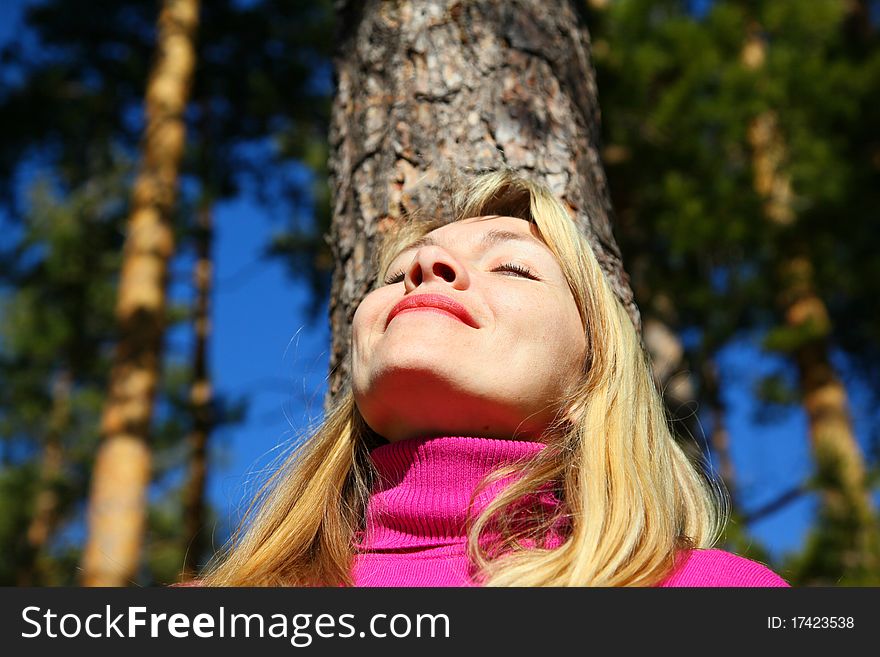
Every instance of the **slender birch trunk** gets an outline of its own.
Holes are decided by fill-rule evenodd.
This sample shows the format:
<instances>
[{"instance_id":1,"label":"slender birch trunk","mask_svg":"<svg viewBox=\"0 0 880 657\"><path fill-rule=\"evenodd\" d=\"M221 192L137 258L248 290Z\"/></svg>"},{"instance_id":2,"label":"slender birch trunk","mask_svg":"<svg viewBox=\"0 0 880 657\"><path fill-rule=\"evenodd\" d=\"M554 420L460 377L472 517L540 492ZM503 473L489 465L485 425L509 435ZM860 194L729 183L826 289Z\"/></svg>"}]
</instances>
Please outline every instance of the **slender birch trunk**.
<instances>
[{"instance_id":1,"label":"slender birch trunk","mask_svg":"<svg viewBox=\"0 0 880 657\"><path fill-rule=\"evenodd\" d=\"M569 209L590 241L605 272L640 333L640 318L611 228L611 206L599 152L599 107L588 32L578 16L580 5L569 0L402 0L395 2L341 0L338 6L339 48L335 63L338 85L331 118L331 186L334 196L330 242L336 265L332 282L330 311L332 335L328 405L349 374L347 361L352 313L372 284L370 266L378 237L414 209L423 208L441 216L447 211L443 193L448 174L508 166L546 184Z\"/></svg>"},{"instance_id":2,"label":"slender birch trunk","mask_svg":"<svg viewBox=\"0 0 880 657\"><path fill-rule=\"evenodd\" d=\"M151 466L149 430L160 370L162 338L164 331L168 263L174 252L172 217L185 138L184 116L195 65L194 39L198 22L199 0L164 0L158 20L157 55L146 92L146 131L143 143L142 167L134 186L116 312L120 335L111 372L108 396L102 418L102 439L93 473L88 511L88 537L83 556L81 582L87 586L120 586L132 583L137 570L146 519L147 491Z\"/></svg>"}]
</instances>

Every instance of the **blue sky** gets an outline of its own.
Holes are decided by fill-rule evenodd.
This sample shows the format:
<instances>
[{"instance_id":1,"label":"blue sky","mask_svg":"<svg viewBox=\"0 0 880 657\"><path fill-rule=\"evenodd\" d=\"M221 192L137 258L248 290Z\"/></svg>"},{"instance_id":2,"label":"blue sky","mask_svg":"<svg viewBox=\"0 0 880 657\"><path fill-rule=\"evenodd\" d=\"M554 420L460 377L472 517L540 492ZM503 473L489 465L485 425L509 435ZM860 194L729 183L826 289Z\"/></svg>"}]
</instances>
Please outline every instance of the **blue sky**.
<instances>
[{"instance_id":1,"label":"blue sky","mask_svg":"<svg viewBox=\"0 0 880 657\"><path fill-rule=\"evenodd\" d=\"M212 314L214 333L210 349L210 362L218 392L232 397L247 396L250 402L246 421L215 436L218 460L210 471L208 492L212 503L233 523L260 473L279 452L279 447L287 444L321 419L326 383L330 335L325 302L321 321L310 327L304 314L308 291L293 283L280 262L263 259L261 253L281 221L280 208L264 208L242 198L217 206L215 255L217 288ZM750 390L759 375L774 364L754 346L758 341L746 340L725 350L720 361L733 455L741 493L747 509L756 508L807 477L811 468L805 415L797 407L771 427L754 423ZM769 548L775 557L800 546L814 510L814 500L805 497L752 527L755 536ZM0 44L16 32L19 2L0 2ZM867 416L859 407L868 402L861 390L851 388L858 435L864 440L868 433Z\"/></svg>"}]
</instances>

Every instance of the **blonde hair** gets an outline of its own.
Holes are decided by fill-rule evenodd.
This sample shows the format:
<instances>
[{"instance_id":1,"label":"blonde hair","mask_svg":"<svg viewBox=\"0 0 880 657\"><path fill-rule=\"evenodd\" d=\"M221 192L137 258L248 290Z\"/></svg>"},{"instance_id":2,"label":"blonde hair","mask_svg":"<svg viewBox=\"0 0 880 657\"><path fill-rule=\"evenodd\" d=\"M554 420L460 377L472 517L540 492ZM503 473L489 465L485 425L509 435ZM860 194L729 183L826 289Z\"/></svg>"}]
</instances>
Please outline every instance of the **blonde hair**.
<instances>
[{"instance_id":1,"label":"blonde hair","mask_svg":"<svg viewBox=\"0 0 880 657\"><path fill-rule=\"evenodd\" d=\"M691 462L672 434L662 399L652 378L650 362L632 322L607 281L588 242L564 208L546 188L505 169L477 176L452 194L452 221L474 216L497 215L521 217L533 223L562 266L585 328L587 348L580 379L561 402L560 413L539 439L547 445L526 463L493 472L483 486L515 471L521 475L503 489L468 527L468 553L475 581L486 586L653 586L671 574L684 550L712 547L722 532L729 512L729 497L703 457L703 468ZM211 563L202 584L220 586L351 586L355 536L363 530L366 507L376 475L368 452L385 441L368 426L356 407L349 381L312 437L302 443L262 488L226 550ZM384 238L377 256L378 285L401 246L449 221L414 217ZM549 487L558 495L559 502L551 514L522 514L523 502ZM563 541L556 547L546 547L551 528L563 526Z\"/></svg>"}]
</instances>

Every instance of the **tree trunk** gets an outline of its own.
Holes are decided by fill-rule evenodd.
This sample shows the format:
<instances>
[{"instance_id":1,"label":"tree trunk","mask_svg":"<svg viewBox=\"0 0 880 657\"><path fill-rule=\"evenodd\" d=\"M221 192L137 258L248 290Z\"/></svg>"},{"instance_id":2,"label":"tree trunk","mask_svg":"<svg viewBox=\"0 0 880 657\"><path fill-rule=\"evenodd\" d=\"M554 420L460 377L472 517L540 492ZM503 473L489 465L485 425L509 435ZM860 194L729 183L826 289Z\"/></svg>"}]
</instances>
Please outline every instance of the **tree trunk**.
<instances>
[{"instance_id":1,"label":"tree trunk","mask_svg":"<svg viewBox=\"0 0 880 657\"><path fill-rule=\"evenodd\" d=\"M212 208L207 201L199 210L196 241L197 255L194 280L196 294L194 319L195 339L193 358L193 383L191 391L193 426L188 438L190 449L188 481L184 493L184 525L185 553L182 580L192 579L197 572L198 561L203 552L204 544L203 526L205 514L204 495L207 467L207 445L213 423L212 412L212 391L207 358L207 348L211 330L210 321L210 300L212 285L212 269L211 248L213 235Z\"/></svg>"},{"instance_id":2,"label":"tree trunk","mask_svg":"<svg viewBox=\"0 0 880 657\"><path fill-rule=\"evenodd\" d=\"M845 34L850 41L854 41L862 45L867 45L874 31L874 27L871 15L872 11L870 5L870 0L844 0L847 4L847 11L844 24Z\"/></svg>"},{"instance_id":3,"label":"tree trunk","mask_svg":"<svg viewBox=\"0 0 880 657\"><path fill-rule=\"evenodd\" d=\"M703 457L708 448L699 420L698 388L681 339L675 329L679 324L677 307L671 295L655 288L657 275L653 268L650 240L630 205L628 191L624 184L612 199L618 221L615 228L623 249L628 251L626 255L635 302L642 311L642 338L650 357L653 377L667 410L673 432L680 445L695 462ZM631 156L627 148L619 144L610 144L603 147L602 158L607 166L627 162ZM607 0L588 3L595 12L607 10Z\"/></svg>"},{"instance_id":4,"label":"tree trunk","mask_svg":"<svg viewBox=\"0 0 880 657\"><path fill-rule=\"evenodd\" d=\"M701 363L701 377L703 384L703 393L707 402L711 420L711 431L709 440L712 453L717 457L719 465L719 473L728 491L732 508L737 510L739 504L737 492L736 472L730 450L730 442L726 422L727 409L721 394L721 384L716 360L710 355L706 355Z\"/></svg>"},{"instance_id":5,"label":"tree trunk","mask_svg":"<svg viewBox=\"0 0 880 657\"><path fill-rule=\"evenodd\" d=\"M52 405L41 460L40 483L35 501L33 514L26 535L26 547L24 559L19 570L18 586L39 586L47 584L39 566L40 557L56 527L60 502L57 488L61 474L64 460L62 438L70 422L72 377L69 370L62 370L55 375L52 385Z\"/></svg>"},{"instance_id":6,"label":"tree trunk","mask_svg":"<svg viewBox=\"0 0 880 657\"><path fill-rule=\"evenodd\" d=\"M643 327L644 342L651 357L652 369L655 382L665 404L673 431L680 445L696 465L705 454L705 440L697 418L698 402L696 398L696 389L691 372L686 363L684 346L678 334L673 331L668 324L657 316L646 312ZM655 295L654 303L668 301L665 295Z\"/></svg>"},{"instance_id":7,"label":"tree trunk","mask_svg":"<svg viewBox=\"0 0 880 657\"><path fill-rule=\"evenodd\" d=\"M777 274L778 283L777 306L786 326L798 339L792 355L798 371L801 395L808 420L810 438L821 494L820 516L838 531L847 534L841 556L844 569L853 572L876 572L875 551L877 537L876 516L866 479L864 458L853 430L847 393L830 360L828 338L832 329L826 306L814 287L813 265L805 247L797 242L787 245L787 252L782 254ZM768 111L756 116L747 130L752 155L755 189L763 199L765 219L780 229L796 222L791 180L786 171L787 149L775 113ZM749 69L758 70L763 66L767 49L755 25L743 51L743 62Z\"/></svg>"},{"instance_id":8,"label":"tree trunk","mask_svg":"<svg viewBox=\"0 0 880 657\"><path fill-rule=\"evenodd\" d=\"M135 182L117 302L116 315L120 333L110 377L109 391L101 423L102 439L93 473L88 513L88 537L82 563L82 583L87 586L119 586L131 583L137 568L145 522L148 484L151 462L148 436L160 366L165 319L167 268L174 249L172 217L185 138L184 111L188 98L195 62L194 41L199 9L199 0L164 0L158 22L158 51L146 93L146 130L143 144L142 169Z\"/></svg>"},{"instance_id":9,"label":"tree trunk","mask_svg":"<svg viewBox=\"0 0 880 657\"><path fill-rule=\"evenodd\" d=\"M447 174L509 166L547 185L568 208L592 244L601 265L640 333L640 320L612 231L610 201L599 154L599 104L589 53L589 35L570 0L402 0L395 2L341 0L338 4L339 48L335 63L338 85L331 118L331 186L334 196L330 242L336 264L332 283L330 309L332 335L328 405L349 374L347 359L353 313L372 283L371 263L378 235L392 228L401 217L419 207L444 215L443 189Z\"/></svg>"}]
</instances>

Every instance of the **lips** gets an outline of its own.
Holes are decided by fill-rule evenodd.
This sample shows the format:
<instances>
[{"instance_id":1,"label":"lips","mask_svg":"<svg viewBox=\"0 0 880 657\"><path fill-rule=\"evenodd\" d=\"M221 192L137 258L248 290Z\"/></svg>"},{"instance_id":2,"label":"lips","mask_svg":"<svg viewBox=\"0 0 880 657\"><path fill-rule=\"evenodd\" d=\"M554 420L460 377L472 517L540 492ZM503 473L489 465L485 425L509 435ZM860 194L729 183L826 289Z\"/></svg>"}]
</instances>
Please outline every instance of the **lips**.
<instances>
[{"instance_id":1,"label":"lips","mask_svg":"<svg viewBox=\"0 0 880 657\"><path fill-rule=\"evenodd\" d=\"M479 328L479 326L464 306L451 298L444 295L432 294L419 294L405 297L393 307L388 316L386 323L386 327L397 314L406 310L417 308L434 308L442 310L452 314L465 323L474 328Z\"/></svg>"}]
</instances>

